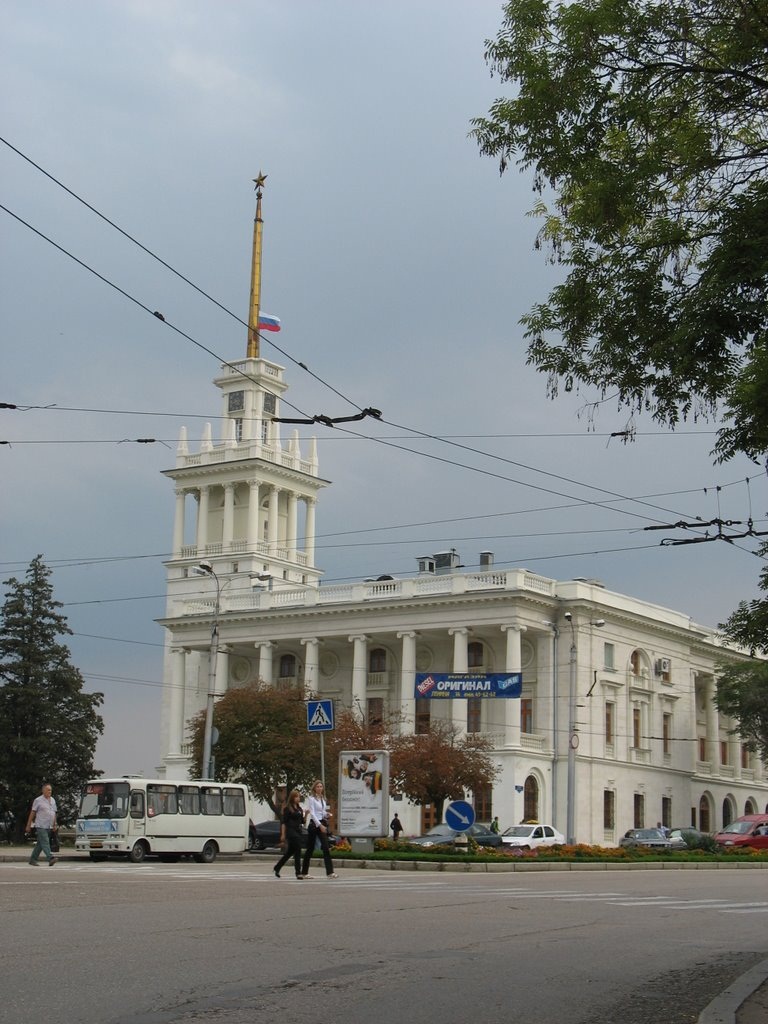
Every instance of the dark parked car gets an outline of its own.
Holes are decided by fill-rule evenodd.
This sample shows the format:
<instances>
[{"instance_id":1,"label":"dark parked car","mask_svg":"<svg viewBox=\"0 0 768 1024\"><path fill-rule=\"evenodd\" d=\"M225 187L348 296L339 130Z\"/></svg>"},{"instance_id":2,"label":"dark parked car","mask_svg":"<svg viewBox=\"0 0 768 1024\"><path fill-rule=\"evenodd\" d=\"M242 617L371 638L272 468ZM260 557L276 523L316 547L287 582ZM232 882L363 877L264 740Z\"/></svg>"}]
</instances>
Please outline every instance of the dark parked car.
<instances>
[{"instance_id":1,"label":"dark parked car","mask_svg":"<svg viewBox=\"0 0 768 1024\"><path fill-rule=\"evenodd\" d=\"M672 849L673 845L670 839L666 837L661 829L657 828L641 828L628 830L619 842L619 846L626 847L641 846L668 850Z\"/></svg>"},{"instance_id":2,"label":"dark parked car","mask_svg":"<svg viewBox=\"0 0 768 1024\"><path fill-rule=\"evenodd\" d=\"M425 835L407 840L410 844L424 848L453 843L457 836L462 834L445 824L432 827ZM502 845L501 836L478 824L473 824L463 834L472 837L480 846L497 847Z\"/></svg>"},{"instance_id":3,"label":"dark parked car","mask_svg":"<svg viewBox=\"0 0 768 1024\"><path fill-rule=\"evenodd\" d=\"M270 820L255 824L250 821L248 847L249 851L260 850L280 846L280 833L281 825L279 821ZM306 848L308 839L306 829L302 829L302 846ZM334 835L329 835L329 845L332 847L336 845L337 839Z\"/></svg>"}]
</instances>

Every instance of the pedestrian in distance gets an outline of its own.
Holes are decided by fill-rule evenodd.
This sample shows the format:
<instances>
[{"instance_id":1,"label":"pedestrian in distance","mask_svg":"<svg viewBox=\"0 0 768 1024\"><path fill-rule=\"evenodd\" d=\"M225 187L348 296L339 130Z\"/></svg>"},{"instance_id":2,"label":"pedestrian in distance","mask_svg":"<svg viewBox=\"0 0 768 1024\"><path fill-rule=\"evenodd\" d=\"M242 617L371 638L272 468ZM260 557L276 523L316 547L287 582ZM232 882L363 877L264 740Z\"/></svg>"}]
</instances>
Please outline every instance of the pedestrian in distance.
<instances>
[{"instance_id":1,"label":"pedestrian in distance","mask_svg":"<svg viewBox=\"0 0 768 1024\"><path fill-rule=\"evenodd\" d=\"M495 816L492 821L490 825L490 831L495 834L499 834L500 828L499 822L497 816Z\"/></svg>"},{"instance_id":2,"label":"pedestrian in distance","mask_svg":"<svg viewBox=\"0 0 768 1024\"><path fill-rule=\"evenodd\" d=\"M316 841L320 843L327 878L335 878L339 877L335 874L329 847L329 825L330 809L325 798L324 786L321 780L316 780L312 787L307 801L308 833L308 843L304 856L302 874L304 878L308 878L309 865Z\"/></svg>"},{"instance_id":3,"label":"pedestrian in distance","mask_svg":"<svg viewBox=\"0 0 768 1024\"><path fill-rule=\"evenodd\" d=\"M50 867L54 864L56 859L51 850L50 839L51 833L57 830L57 807L56 802L52 795L52 788L50 784L44 784L40 796L36 797L32 804L25 831L30 832L33 826L36 830L36 841L28 863L33 866L38 866L40 854L44 854Z\"/></svg>"},{"instance_id":4,"label":"pedestrian in distance","mask_svg":"<svg viewBox=\"0 0 768 1024\"><path fill-rule=\"evenodd\" d=\"M401 823L397 812L396 812L390 824L390 828L393 834L393 840L397 842L403 829L402 823Z\"/></svg>"},{"instance_id":5,"label":"pedestrian in distance","mask_svg":"<svg viewBox=\"0 0 768 1024\"><path fill-rule=\"evenodd\" d=\"M280 879L280 871L290 858L293 856L296 878L303 881L301 866L301 855L302 829L305 813L301 805L301 795L298 789L293 789L290 793L283 809L280 836L280 840L284 850L283 855L273 869L276 877Z\"/></svg>"}]
</instances>

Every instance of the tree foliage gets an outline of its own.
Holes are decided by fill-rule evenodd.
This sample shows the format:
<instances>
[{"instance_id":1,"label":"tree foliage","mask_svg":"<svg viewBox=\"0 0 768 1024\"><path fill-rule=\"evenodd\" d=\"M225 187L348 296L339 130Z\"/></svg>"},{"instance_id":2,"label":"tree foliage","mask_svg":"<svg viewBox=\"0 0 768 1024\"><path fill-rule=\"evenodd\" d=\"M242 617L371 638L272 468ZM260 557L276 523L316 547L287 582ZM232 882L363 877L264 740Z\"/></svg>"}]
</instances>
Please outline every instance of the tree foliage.
<instances>
[{"instance_id":1,"label":"tree foliage","mask_svg":"<svg viewBox=\"0 0 768 1024\"><path fill-rule=\"evenodd\" d=\"M513 163L532 172L534 189L540 195L533 212L544 219L537 241L567 270L566 279L524 317L529 362L547 375L550 394L588 384L633 410L649 410L657 420L673 426L682 419L719 412L727 418L714 450L721 461L741 452L760 460L768 449L768 365L766 319L768 292L768 12L764 0L634 0L509 0L498 37L487 44L486 61L501 81L516 86L514 98L500 98L472 128L482 153L498 159L502 173Z\"/></svg>"},{"instance_id":2,"label":"tree foliage","mask_svg":"<svg viewBox=\"0 0 768 1024\"><path fill-rule=\"evenodd\" d=\"M308 732L304 696L299 690L279 690L260 682L244 687L230 690L215 703L214 723L220 737L213 749L215 761L215 779L223 781L238 781L247 785L256 798L267 803L276 814L279 810L275 798L276 788L285 786L288 792L293 788L308 788L320 772L318 734ZM189 723L193 755L192 777L200 778L206 713L204 709Z\"/></svg>"},{"instance_id":3,"label":"tree foliage","mask_svg":"<svg viewBox=\"0 0 768 1024\"><path fill-rule=\"evenodd\" d=\"M31 562L23 581L14 577L5 581L6 595L0 618L0 811L14 814L18 839L23 834L30 804L46 781L52 785L62 821L71 820L81 787L94 774L93 759L98 736L103 730L103 720L96 710L104 702L102 693L84 694L82 673L70 663L70 650L57 638L72 633L65 618L57 610L62 604L54 600L49 571L40 555Z\"/></svg>"},{"instance_id":4,"label":"tree foliage","mask_svg":"<svg viewBox=\"0 0 768 1024\"><path fill-rule=\"evenodd\" d=\"M480 734L464 734L450 722L432 719L428 733L396 736L391 739L391 785L397 791L401 792L413 803L421 805L433 804L440 821L445 800L462 799L467 792L474 792L490 786L499 773L488 753L493 745Z\"/></svg>"}]
</instances>

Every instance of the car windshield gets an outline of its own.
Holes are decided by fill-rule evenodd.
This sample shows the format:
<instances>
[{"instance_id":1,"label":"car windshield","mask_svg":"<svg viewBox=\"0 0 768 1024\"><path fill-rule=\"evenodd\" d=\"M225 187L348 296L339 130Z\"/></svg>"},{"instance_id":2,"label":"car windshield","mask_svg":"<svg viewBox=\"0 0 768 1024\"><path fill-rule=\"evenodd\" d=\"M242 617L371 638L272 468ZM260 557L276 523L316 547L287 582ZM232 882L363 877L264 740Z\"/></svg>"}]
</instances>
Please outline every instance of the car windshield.
<instances>
[{"instance_id":1,"label":"car windshield","mask_svg":"<svg viewBox=\"0 0 768 1024\"><path fill-rule=\"evenodd\" d=\"M753 828L756 822L746 821L736 821L721 830L723 833L736 834L741 835L748 834Z\"/></svg>"},{"instance_id":2,"label":"car windshield","mask_svg":"<svg viewBox=\"0 0 768 1024\"><path fill-rule=\"evenodd\" d=\"M80 806L79 817L91 819L100 818L123 818L127 816L129 801L129 784L125 782L118 782L112 783L89 783L82 795Z\"/></svg>"},{"instance_id":3,"label":"car windshield","mask_svg":"<svg viewBox=\"0 0 768 1024\"><path fill-rule=\"evenodd\" d=\"M503 835L514 837L526 837L530 836L534 826L527 826L519 825L517 826L511 826L504 831Z\"/></svg>"},{"instance_id":4,"label":"car windshield","mask_svg":"<svg viewBox=\"0 0 768 1024\"><path fill-rule=\"evenodd\" d=\"M659 829L650 829L636 830L633 834L635 838L649 839L654 838L658 838L662 835Z\"/></svg>"}]
</instances>

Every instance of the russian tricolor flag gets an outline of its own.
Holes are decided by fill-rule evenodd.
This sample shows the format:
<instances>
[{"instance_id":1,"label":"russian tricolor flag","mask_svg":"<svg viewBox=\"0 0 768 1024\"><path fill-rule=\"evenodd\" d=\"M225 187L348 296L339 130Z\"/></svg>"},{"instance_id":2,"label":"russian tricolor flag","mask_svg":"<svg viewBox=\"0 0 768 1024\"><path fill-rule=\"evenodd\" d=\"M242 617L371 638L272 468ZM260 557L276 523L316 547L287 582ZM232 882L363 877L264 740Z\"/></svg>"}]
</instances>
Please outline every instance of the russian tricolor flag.
<instances>
[{"instance_id":1,"label":"russian tricolor flag","mask_svg":"<svg viewBox=\"0 0 768 1024\"><path fill-rule=\"evenodd\" d=\"M275 332L279 332L281 329L281 322L278 317L266 314L260 313L258 321L258 329Z\"/></svg>"}]
</instances>

